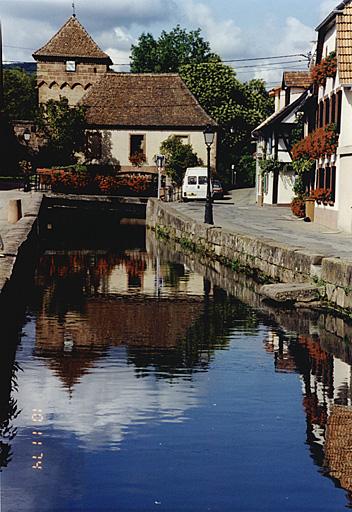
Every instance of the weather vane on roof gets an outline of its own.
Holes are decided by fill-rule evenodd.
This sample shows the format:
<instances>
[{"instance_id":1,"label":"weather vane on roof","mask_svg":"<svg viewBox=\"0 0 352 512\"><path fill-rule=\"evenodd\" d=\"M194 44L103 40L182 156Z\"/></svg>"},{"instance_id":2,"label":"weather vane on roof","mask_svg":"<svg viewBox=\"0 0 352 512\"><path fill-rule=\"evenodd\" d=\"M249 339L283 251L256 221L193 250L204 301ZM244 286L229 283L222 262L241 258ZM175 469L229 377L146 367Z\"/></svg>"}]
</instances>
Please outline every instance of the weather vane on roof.
<instances>
[{"instance_id":1,"label":"weather vane on roof","mask_svg":"<svg viewBox=\"0 0 352 512\"><path fill-rule=\"evenodd\" d=\"M73 0L72 5L73 13L73 17L76 17L76 14L75 3Z\"/></svg>"}]
</instances>

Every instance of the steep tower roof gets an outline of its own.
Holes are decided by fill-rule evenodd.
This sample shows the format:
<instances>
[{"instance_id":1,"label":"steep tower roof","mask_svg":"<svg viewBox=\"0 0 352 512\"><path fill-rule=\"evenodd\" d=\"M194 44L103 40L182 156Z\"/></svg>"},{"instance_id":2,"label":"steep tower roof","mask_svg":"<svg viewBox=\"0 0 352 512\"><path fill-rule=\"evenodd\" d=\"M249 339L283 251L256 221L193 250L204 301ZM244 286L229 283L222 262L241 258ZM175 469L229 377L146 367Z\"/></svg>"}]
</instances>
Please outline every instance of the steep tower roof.
<instances>
[{"instance_id":1,"label":"steep tower roof","mask_svg":"<svg viewBox=\"0 0 352 512\"><path fill-rule=\"evenodd\" d=\"M34 53L33 56L36 60L47 57L70 58L78 58L96 59L112 64L111 60L109 56L101 50L75 16L71 16L55 35L52 37L48 43Z\"/></svg>"}]
</instances>

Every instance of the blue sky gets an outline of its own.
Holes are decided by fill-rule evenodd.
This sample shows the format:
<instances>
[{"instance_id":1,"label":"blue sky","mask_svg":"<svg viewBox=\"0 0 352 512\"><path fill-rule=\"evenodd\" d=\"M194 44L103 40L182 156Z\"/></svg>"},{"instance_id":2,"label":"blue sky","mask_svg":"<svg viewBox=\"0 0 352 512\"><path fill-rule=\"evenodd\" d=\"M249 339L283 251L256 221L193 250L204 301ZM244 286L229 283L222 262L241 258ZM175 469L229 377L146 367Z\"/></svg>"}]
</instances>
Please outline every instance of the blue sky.
<instances>
[{"instance_id":1,"label":"blue sky","mask_svg":"<svg viewBox=\"0 0 352 512\"><path fill-rule=\"evenodd\" d=\"M316 36L314 29L328 12L339 3L338 0L295 0L289 3L275 0L101 0L75 0L78 17L101 47L110 54L114 62L121 63L128 62L130 47L144 30L152 33L157 37L162 29L169 30L178 23L188 29L201 28L203 36L210 41L213 50L220 54L223 59L249 58L301 53L309 51ZM0 0L0 12L3 28L5 60L31 60L31 52L43 45L60 27L72 13L71 0ZM281 70L274 70L262 65L259 68L238 69L238 78L262 77L270 83L278 80ZM285 64L286 68L300 67L301 63Z\"/></svg>"}]
</instances>

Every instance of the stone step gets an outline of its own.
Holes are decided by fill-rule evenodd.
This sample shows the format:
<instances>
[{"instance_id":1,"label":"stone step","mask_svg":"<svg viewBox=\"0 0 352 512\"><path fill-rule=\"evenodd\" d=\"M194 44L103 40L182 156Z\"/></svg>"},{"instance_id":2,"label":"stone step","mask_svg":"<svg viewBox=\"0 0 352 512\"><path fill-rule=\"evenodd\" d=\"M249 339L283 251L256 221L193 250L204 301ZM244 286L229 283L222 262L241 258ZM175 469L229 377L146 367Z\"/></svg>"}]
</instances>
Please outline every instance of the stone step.
<instances>
[{"instance_id":1,"label":"stone step","mask_svg":"<svg viewBox=\"0 0 352 512\"><path fill-rule=\"evenodd\" d=\"M307 303L316 302L320 300L323 294L322 288L314 284L300 283L294 284L286 283L284 284L277 284L265 285L260 289L260 293L266 298L279 303Z\"/></svg>"}]
</instances>

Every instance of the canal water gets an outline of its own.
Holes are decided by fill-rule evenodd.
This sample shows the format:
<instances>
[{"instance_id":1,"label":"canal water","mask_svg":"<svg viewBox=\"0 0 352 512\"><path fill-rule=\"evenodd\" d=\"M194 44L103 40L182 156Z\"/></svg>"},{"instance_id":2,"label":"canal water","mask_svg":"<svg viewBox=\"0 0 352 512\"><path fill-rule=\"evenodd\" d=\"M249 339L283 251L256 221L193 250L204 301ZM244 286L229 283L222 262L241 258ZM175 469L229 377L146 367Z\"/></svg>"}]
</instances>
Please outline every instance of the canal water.
<instances>
[{"instance_id":1,"label":"canal water","mask_svg":"<svg viewBox=\"0 0 352 512\"><path fill-rule=\"evenodd\" d=\"M222 277L215 269L211 274L193 258L184 256L149 237L146 244L144 228L127 226L105 247L64 250L60 244L48 248L39 259L20 332L15 364L9 364L10 391L1 379L0 402L1 466L1 512L133 511L198 512L211 511L330 512L352 507L352 458L351 358L349 327L339 320L322 315L277 311L260 306L255 284L242 278L235 297L218 284Z\"/></svg>"}]
</instances>

